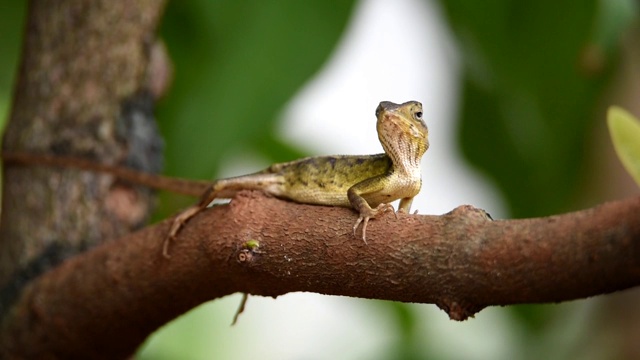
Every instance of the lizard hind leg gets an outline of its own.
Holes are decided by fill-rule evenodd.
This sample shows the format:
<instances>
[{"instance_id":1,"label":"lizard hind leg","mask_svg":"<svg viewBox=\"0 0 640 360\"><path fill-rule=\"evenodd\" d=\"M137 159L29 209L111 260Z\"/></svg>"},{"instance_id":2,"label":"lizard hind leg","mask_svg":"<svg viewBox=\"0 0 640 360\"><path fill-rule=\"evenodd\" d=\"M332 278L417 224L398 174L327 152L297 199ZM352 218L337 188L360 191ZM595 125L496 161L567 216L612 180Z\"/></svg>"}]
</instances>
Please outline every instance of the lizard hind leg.
<instances>
[{"instance_id":1,"label":"lizard hind leg","mask_svg":"<svg viewBox=\"0 0 640 360\"><path fill-rule=\"evenodd\" d=\"M163 255L166 259L170 258L169 251L169 247L170 243L174 240L179 232L187 221L204 209L198 205L194 205L179 213L174 219L171 225L168 235L165 239L163 246Z\"/></svg>"},{"instance_id":2,"label":"lizard hind leg","mask_svg":"<svg viewBox=\"0 0 640 360\"><path fill-rule=\"evenodd\" d=\"M202 195L198 204L192 206L181 212L174 218L167 236L164 241L163 246L163 256L168 259L170 258L169 251L169 245L175 238L184 225L193 217L205 209L216 198L217 194L215 182L211 187L208 188L206 192Z\"/></svg>"}]
</instances>

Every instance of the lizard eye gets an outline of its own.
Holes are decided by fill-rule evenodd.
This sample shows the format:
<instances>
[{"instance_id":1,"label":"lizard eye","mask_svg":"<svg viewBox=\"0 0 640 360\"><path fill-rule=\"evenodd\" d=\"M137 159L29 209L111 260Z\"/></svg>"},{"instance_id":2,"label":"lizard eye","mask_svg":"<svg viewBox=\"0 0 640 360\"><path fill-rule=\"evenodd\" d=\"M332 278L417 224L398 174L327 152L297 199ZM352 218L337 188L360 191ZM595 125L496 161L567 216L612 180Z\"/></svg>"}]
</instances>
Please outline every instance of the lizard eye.
<instances>
[{"instance_id":1,"label":"lizard eye","mask_svg":"<svg viewBox=\"0 0 640 360\"><path fill-rule=\"evenodd\" d=\"M414 115L414 117L418 120L422 120L423 113L421 112L416 112Z\"/></svg>"}]
</instances>

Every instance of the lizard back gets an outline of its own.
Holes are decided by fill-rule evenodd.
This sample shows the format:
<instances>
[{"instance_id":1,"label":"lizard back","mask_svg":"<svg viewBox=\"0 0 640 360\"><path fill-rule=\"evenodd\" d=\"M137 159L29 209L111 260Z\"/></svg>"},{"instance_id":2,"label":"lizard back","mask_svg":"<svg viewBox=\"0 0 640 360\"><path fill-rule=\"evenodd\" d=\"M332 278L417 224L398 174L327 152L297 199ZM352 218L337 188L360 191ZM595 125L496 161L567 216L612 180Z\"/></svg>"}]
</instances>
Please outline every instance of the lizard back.
<instances>
[{"instance_id":1,"label":"lizard back","mask_svg":"<svg viewBox=\"0 0 640 360\"><path fill-rule=\"evenodd\" d=\"M329 205L347 207L351 207L346 191L355 184L370 178L389 173L392 169L392 162L387 154L377 154L375 155L346 155L332 156L310 157L286 163L275 164L268 168L269 173L279 174L284 180L282 186L283 193L274 195L302 203Z\"/></svg>"}]
</instances>

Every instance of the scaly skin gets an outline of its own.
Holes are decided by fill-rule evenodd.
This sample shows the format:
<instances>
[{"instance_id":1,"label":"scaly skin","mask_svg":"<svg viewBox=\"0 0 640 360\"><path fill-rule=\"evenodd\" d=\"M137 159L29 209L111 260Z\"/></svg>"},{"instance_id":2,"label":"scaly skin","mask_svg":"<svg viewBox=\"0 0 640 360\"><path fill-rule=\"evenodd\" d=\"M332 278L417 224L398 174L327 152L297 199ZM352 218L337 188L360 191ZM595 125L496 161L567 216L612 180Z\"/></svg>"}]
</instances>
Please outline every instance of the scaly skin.
<instances>
[{"instance_id":1,"label":"scaly skin","mask_svg":"<svg viewBox=\"0 0 640 360\"><path fill-rule=\"evenodd\" d=\"M168 190L188 195L202 194L200 202L177 215L164 245L163 254L168 257L168 245L187 221L204 209L216 198L233 198L240 190L259 190L277 197L301 203L347 207L351 207L360 214L353 227L354 236L359 225L363 222L362 237L366 244L366 231L369 220L386 211L394 211L390 202L400 199L399 211L409 212L413 198L421 189L420 161L429 146L427 126L422 119L422 105L414 100L399 105L389 102L381 102L376 111L378 137L386 153L373 155L351 156L331 156L311 157L285 163L274 164L262 171L247 175L217 180L212 183L166 177L144 173L122 167L105 165L82 159L22 153L3 153L3 159L8 162L68 167L110 173L125 180L160 189Z\"/></svg>"}]
</instances>

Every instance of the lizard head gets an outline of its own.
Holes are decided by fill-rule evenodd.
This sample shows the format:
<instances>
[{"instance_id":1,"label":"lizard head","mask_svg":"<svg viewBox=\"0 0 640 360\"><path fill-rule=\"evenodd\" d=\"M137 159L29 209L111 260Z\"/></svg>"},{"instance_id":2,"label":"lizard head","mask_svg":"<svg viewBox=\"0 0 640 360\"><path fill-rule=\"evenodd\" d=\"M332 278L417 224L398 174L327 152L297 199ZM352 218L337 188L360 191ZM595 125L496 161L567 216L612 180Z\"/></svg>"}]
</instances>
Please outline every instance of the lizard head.
<instances>
[{"instance_id":1,"label":"lizard head","mask_svg":"<svg viewBox=\"0 0 640 360\"><path fill-rule=\"evenodd\" d=\"M376 111L378 137L385 151L396 166L408 166L419 167L420 159L429 147L428 136L428 129L422 117L423 116L422 103L415 101L411 101L400 104L385 101L380 103Z\"/></svg>"}]
</instances>

